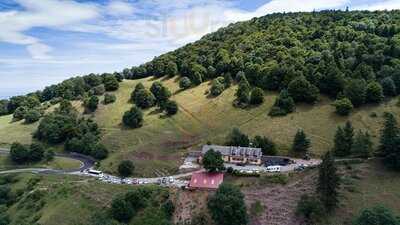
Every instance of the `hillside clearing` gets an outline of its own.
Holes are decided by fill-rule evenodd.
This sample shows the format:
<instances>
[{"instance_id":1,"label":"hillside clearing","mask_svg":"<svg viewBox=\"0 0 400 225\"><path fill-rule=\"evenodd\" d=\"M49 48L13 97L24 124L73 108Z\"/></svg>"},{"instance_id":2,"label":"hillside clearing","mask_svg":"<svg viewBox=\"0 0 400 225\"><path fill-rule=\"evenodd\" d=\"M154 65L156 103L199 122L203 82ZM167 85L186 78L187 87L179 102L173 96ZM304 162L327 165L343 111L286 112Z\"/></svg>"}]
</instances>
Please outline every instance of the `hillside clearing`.
<instances>
[{"instance_id":1,"label":"hillside clearing","mask_svg":"<svg viewBox=\"0 0 400 225\"><path fill-rule=\"evenodd\" d=\"M312 152L315 156L319 156L332 147L332 140L337 127L343 124L349 119L357 129L369 130L375 142L377 142L383 119L382 114L387 111L400 116L400 107L396 106L396 98L379 106L370 105L359 108L349 117L341 117L336 115L330 99L323 97L316 105L298 105L296 112L284 117L271 118L267 115L275 100L276 93L267 92L265 98L265 103L260 106L247 109L239 109L231 106L235 96L236 86L226 90L219 96L215 98L210 98L205 94L209 88L209 83L204 83L199 86L180 92L176 79L160 79L174 94L172 98L178 102L180 110L176 116L166 117L154 108L145 111L144 126L138 129L128 129L122 126L121 121L122 115L133 105L129 101L131 93L137 83L142 82L148 89L156 79L152 78L147 78L139 80L126 80L120 84L120 89L114 93L117 97L117 101L109 105L100 105L96 112L87 116L92 117L97 121L103 132L103 142L111 151L110 157L101 163L101 169L114 173L119 160L130 159L136 163L136 176L161 176L176 172L179 165L188 149L194 150L208 141L219 144L223 144L227 135L234 127L238 127L244 132L251 136L260 135L268 136L278 144L280 154L287 154L297 129L304 129L311 139L312 143ZM32 141L31 136L38 124L28 125L18 122L11 123L12 115L0 117L0 144L6 145L16 141L28 144ZM82 113L82 108L80 102L74 102L74 106Z\"/></svg>"}]
</instances>

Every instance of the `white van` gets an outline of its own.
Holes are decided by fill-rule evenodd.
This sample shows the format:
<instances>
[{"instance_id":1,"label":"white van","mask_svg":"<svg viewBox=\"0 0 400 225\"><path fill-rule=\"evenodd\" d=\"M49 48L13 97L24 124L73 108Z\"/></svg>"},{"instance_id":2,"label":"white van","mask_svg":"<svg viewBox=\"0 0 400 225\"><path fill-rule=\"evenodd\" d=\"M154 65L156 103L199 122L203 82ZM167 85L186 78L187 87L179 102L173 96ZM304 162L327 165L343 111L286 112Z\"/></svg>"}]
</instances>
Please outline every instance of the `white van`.
<instances>
[{"instance_id":1,"label":"white van","mask_svg":"<svg viewBox=\"0 0 400 225\"><path fill-rule=\"evenodd\" d=\"M281 172L281 166L268 166L267 168L267 172L271 172L272 173L277 172Z\"/></svg>"}]
</instances>

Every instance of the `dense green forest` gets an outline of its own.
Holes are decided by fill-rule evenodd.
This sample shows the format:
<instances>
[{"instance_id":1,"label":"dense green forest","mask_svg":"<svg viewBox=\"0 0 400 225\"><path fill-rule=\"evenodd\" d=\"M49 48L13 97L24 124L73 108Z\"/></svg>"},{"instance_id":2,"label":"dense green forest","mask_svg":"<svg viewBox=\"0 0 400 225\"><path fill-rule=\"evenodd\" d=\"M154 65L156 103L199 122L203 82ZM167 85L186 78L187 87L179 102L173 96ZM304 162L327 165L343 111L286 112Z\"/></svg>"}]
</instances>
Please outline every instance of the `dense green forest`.
<instances>
[{"instance_id":1,"label":"dense green forest","mask_svg":"<svg viewBox=\"0 0 400 225\"><path fill-rule=\"evenodd\" d=\"M188 77L193 85L197 85L204 81L221 77L237 77L243 73L251 85L266 90L279 90L288 89L291 96L297 102L313 102L317 100L319 93L325 94L335 98L348 98L355 107L368 103L378 103L382 101L384 96L388 97L397 95L400 89L400 11L358 12L330 11L322 12L278 14L269 15L246 22L236 23L204 37L199 41L156 58L152 61L137 67L123 70L124 78L135 79L150 76L173 76L179 73L186 81Z\"/></svg>"}]
</instances>

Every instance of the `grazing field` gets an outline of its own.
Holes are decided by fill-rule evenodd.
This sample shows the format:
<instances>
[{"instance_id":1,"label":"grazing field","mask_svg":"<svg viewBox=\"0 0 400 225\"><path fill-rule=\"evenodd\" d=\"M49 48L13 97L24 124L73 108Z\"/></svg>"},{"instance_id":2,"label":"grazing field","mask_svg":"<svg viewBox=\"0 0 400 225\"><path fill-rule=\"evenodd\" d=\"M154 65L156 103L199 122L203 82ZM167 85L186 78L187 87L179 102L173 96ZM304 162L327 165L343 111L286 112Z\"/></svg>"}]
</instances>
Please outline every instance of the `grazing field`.
<instances>
[{"instance_id":1,"label":"grazing field","mask_svg":"<svg viewBox=\"0 0 400 225\"><path fill-rule=\"evenodd\" d=\"M208 141L219 144L223 144L227 135L234 127L238 127L244 132L251 136L264 135L269 137L278 144L280 154L287 154L294 136L298 129L303 129L312 140L312 153L318 157L332 147L332 140L337 126L344 124L347 120L351 120L355 128L369 131L373 137L374 141L377 142L383 119L383 115L386 111L395 113L400 120L400 107L396 106L396 98L379 106L370 105L362 107L356 110L348 117L341 117L336 115L330 99L323 97L316 105L298 105L296 112L284 117L271 118L267 115L275 100L277 93L266 93L264 104L248 109L240 109L233 107L232 103L235 98L236 86L231 87L215 98L210 98L206 94L210 87L210 83L204 83L199 86L180 92L176 79L160 79L173 93L172 99L176 100L180 108L178 115L167 117L154 108L144 111L144 127L137 129L128 129L122 126L121 122L123 114L133 105L129 100L130 96L136 84L142 82L148 89L155 80L153 77L140 80L126 80L121 83L119 90L114 93L117 97L117 101L109 105L100 104L98 110L94 113L86 116L92 117L97 121L103 132L102 142L112 151L109 158L101 162L101 169L111 172L115 172L118 162L123 159L132 159L136 165L136 176L161 176L176 172L177 168L188 149L194 150ZM2 116L0 120L0 144L4 145L17 141L24 143L31 143L31 134L35 131L37 124L26 125L21 122L11 122L13 116ZM74 106L83 111L80 102L73 102Z\"/></svg>"},{"instance_id":2,"label":"grazing field","mask_svg":"<svg viewBox=\"0 0 400 225\"><path fill-rule=\"evenodd\" d=\"M15 141L26 144L30 144L32 140L32 136L33 132L37 129L38 123L30 124L26 124L22 121L16 121L18 122L13 121L13 117L12 115L9 115L5 116L1 116L0 119L0 146L8 145Z\"/></svg>"}]
</instances>

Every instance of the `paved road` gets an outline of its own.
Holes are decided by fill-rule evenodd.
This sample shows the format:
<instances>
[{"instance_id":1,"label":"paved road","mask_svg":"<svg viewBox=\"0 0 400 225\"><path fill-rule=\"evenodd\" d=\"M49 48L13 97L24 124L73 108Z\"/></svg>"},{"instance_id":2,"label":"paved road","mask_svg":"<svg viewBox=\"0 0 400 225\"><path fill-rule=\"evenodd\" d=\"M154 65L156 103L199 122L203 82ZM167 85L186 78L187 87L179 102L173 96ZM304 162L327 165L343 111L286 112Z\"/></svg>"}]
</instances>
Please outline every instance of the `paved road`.
<instances>
[{"instance_id":1,"label":"paved road","mask_svg":"<svg viewBox=\"0 0 400 225\"><path fill-rule=\"evenodd\" d=\"M76 153L72 153L58 154L58 152L55 156L59 158L65 158L77 160L81 162L81 166L79 168L66 170L45 169L43 168L28 168L9 170L5 171L1 171L0 174L9 173L18 173L25 172L42 173L51 174L51 173L55 174L70 173L76 172L89 169L90 168L94 166L95 160L92 158L88 156ZM8 155L9 153L9 149L1 148L0 149L0 155Z\"/></svg>"}]
</instances>

